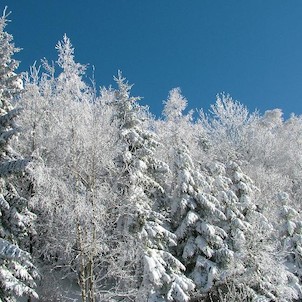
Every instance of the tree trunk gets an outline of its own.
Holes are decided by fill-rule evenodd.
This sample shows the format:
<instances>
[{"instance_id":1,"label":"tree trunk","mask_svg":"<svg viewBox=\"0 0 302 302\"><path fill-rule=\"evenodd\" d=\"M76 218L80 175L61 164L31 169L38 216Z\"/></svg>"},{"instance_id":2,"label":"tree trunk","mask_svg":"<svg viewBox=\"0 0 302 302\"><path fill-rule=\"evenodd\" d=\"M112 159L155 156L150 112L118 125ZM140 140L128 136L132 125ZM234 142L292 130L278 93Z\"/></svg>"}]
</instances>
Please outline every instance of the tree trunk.
<instances>
[{"instance_id":1,"label":"tree trunk","mask_svg":"<svg viewBox=\"0 0 302 302\"><path fill-rule=\"evenodd\" d=\"M86 269L85 260L85 255L83 250L82 231L81 227L79 223L77 223L77 227L78 243L78 248L80 252L80 265L79 280L79 284L81 288L81 290L82 302L87 302L86 283L86 278L85 267Z\"/></svg>"}]
</instances>

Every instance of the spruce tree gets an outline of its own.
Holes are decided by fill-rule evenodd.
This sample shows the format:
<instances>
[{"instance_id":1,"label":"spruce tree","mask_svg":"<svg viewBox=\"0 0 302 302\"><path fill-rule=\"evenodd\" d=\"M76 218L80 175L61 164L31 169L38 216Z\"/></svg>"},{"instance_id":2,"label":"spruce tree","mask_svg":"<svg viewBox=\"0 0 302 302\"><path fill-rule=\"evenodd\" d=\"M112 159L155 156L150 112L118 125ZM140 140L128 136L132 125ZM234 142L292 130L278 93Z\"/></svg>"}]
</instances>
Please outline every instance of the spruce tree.
<instances>
[{"instance_id":1,"label":"spruce tree","mask_svg":"<svg viewBox=\"0 0 302 302\"><path fill-rule=\"evenodd\" d=\"M166 219L162 211L165 193L161 183L162 175L169 172L166 164L156 158L154 154L158 144L155 134L145 128L144 121L147 116L145 109L137 104L137 98L130 97L130 91L131 87L120 74L115 78L119 88L116 92L115 104L116 108L116 117L120 131L119 143L121 147L121 153L116 161L117 176L115 186L120 197L120 217L117 227L122 235L121 240L125 240L125 247L129 249L128 252L135 249L140 258L135 263L135 274L137 274L136 285L138 289L136 296L136 301L174 301L185 302L190 300L189 294L194 288L192 281L184 276L182 272L186 268L170 252L170 247L176 244L176 236L169 231ZM129 246L129 237L136 241L136 247Z\"/></svg>"},{"instance_id":2,"label":"spruce tree","mask_svg":"<svg viewBox=\"0 0 302 302\"><path fill-rule=\"evenodd\" d=\"M1 301L16 301L16 296L38 297L34 289L35 285L34 278L38 276L34 266L31 262L29 253L26 250L30 248L29 236L33 234L33 223L35 216L28 208L28 199L32 193L32 177L28 166L29 160L25 159L11 148L11 139L17 135L20 130L15 121L20 112L20 109L14 108L11 104L12 100L21 94L22 86L22 82L19 76L13 73L18 66L18 62L12 58L13 54L19 50L15 47L12 41L13 37L4 30L7 24L7 15L4 13L0 20L0 151L0 239L0 297Z\"/></svg>"},{"instance_id":3,"label":"spruce tree","mask_svg":"<svg viewBox=\"0 0 302 302\"><path fill-rule=\"evenodd\" d=\"M227 223L224 228L229 235L228 245L234 251L235 265L229 273L228 277L238 289L243 289L251 299L267 301L275 300L286 301L298 297L298 288L293 275L288 272L277 253L276 245L272 235L273 230L272 226L267 219L261 212L258 205L261 201L261 192L254 184L252 180L243 172L239 164L235 162L230 162L225 166L224 179L229 183L227 193L220 196L225 205L227 219ZM270 269L274 266L274 272Z\"/></svg>"},{"instance_id":4,"label":"spruce tree","mask_svg":"<svg viewBox=\"0 0 302 302\"><path fill-rule=\"evenodd\" d=\"M299 212L295 210L289 196L286 192L280 192L277 196L280 205L279 214L279 220L277 225L279 228L279 232L278 237L280 240L282 245L281 247L285 255L286 264L289 271L298 277L296 281L295 278L292 278L292 283L299 281L301 286L302 270L302 227L301 216ZM300 286L296 286L297 289L299 289L299 297L302 298L302 291Z\"/></svg>"},{"instance_id":5,"label":"spruce tree","mask_svg":"<svg viewBox=\"0 0 302 302\"><path fill-rule=\"evenodd\" d=\"M193 279L199 290L203 293L210 291L215 282L221 278L223 273L232 262L233 257L233 253L228 247L226 243L227 233L219 226L226 218L219 201L213 194L213 184L210 177L205 174L200 173L194 164L187 147L183 144L176 152L175 164L177 168L177 184L174 189L172 208L172 215L176 234L178 239L177 254L184 263L187 268L187 275Z\"/></svg>"}]
</instances>

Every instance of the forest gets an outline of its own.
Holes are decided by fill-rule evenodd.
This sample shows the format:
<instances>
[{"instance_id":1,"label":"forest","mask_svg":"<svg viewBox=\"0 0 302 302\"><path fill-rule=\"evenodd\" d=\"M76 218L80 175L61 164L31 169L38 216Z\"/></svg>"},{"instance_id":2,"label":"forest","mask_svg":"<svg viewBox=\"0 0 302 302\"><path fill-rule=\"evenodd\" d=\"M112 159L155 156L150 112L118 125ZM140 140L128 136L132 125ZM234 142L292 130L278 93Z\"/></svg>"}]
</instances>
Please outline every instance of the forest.
<instances>
[{"instance_id":1,"label":"forest","mask_svg":"<svg viewBox=\"0 0 302 302\"><path fill-rule=\"evenodd\" d=\"M219 94L208 112L187 110L188 103L178 87L168 93L161 116L153 116L147 106L140 105L140 98L131 95L131 86L120 71L114 78L114 87L98 87L96 83L87 81L86 66L76 62L72 44L66 35L56 44L57 60L51 63L45 59L31 67L28 72L20 74L16 72L19 62L14 59L14 54L20 50L15 47L12 35L6 31L7 15L0 18L0 301L7 302L19 301L144 302L176 301L233 302L239 301L256 302L302 301L302 117L294 115L285 120L280 109L267 110L264 114L253 112L227 94Z\"/></svg>"}]
</instances>

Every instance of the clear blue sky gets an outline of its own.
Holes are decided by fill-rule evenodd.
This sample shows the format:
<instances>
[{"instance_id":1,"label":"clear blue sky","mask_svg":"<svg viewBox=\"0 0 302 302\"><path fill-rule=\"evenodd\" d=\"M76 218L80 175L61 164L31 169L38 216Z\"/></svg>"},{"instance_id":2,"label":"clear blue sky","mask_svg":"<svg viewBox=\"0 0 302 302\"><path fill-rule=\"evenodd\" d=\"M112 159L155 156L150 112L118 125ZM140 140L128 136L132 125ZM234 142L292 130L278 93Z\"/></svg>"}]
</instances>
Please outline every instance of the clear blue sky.
<instances>
[{"instance_id":1,"label":"clear blue sky","mask_svg":"<svg viewBox=\"0 0 302 302\"><path fill-rule=\"evenodd\" d=\"M274 108L282 108L287 117L292 111L298 115L302 114L302 0L296 0L173 0L39 0L1 0L2 8L6 5L12 12L7 30L14 35L15 44L24 50L16 57L22 61L19 71L27 70L32 63L44 57L50 60L56 60L55 44L62 38L64 33L70 38L75 48L76 61L84 64L89 63L96 68L95 76L98 86L113 84L112 77L120 68L130 82L135 84L132 94L144 96L143 103L148 104L153 112L157 114L162 110L162 103L171 88L180 87L184 95L188 100L190 108L203 108L207 110L210 104L214 102L216 94L223 91L231 94L233 98L248 106L253 111L256 107L261 111Z\"/></svg>"}]
</instances>

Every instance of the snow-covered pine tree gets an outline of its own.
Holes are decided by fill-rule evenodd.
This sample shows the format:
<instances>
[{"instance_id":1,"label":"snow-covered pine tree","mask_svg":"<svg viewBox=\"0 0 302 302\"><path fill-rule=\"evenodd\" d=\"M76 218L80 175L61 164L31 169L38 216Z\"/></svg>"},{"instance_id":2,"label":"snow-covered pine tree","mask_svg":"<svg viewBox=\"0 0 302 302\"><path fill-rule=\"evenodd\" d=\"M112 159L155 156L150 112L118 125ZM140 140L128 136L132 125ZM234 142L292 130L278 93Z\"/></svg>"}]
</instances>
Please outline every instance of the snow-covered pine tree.
<instances>
[{"instance_id":1,"label":"snow-covered pine tree","mask_svg":"<svg viewBox=\"0 0 302 302\"><path fill-rule=\"evenodd\" d=\"M213 179L210 177L205 169L201 174L199 170L200 161L195 167L196 159L194 162L192 154L203 162L206 157L205 154L200 154L200 150L207 150L208 146L205 139L204 132L200 124L193 122L192 111L184 116L184 110L187 105L187 101L180 93L180 89L177 88L170 91L169 96L165 104L163 113L165 120L158 124L157 130L160 134L161 139L166 155L166 159L170 167L171 173L168 190L171 197L171 219L173 222L173 227L178 237L178 245L175 249L177 257L184 263L187 268L186 272L195 282L199 291L205 292L210 290L215 281L221 278L226 267L232 263L232 252L229 251L224 241L225 232L218 225L220 220L224 220L225 218L218 200L212 196L214 191L212 183ZM196 217L195 221L190 222L190 217ZM225 258L218 256L224 251ZM202 230L201 230L201 225L209 227ZM207 233L207 231L212 231L212 233Z\"/></svg>"},{"instance_id":2,"label":"snow-covered pine tree","mask_svg":"<svg viewBox=\"0 0 302 302\"><path fill-rule=\"evenodd\" d=\"M215 282L221 278L224 272L232 263L233 257L233 253L228 247L225 240L227 236L226 232L219 226L226 218L221 208L219 200L212 193L213 189L212 187L211 178L204 174L199 173L194 164L187 146L183 145L176 150L175 159L177 183L174 189L171 217L173 217L175 232L178 239L177 254L183 262L187 268L187 275L193 279L200 292L203 293L210 291Z\"/></svg>"},{"instance_id":3,"label":"snow-covered pine tree","mask_svg":"<svg viewBox=\"0 0 302 302\"><path fill-rule=\"evenodd\" d=\"M164 103L164 108L162 113L164 118L163 120L157 120L155 123L156 132L160 140L161 145L158 151L159 156L168 164L172 172L171 177L173 178L173 169L175 167L174 162L174 157L175 149L179 147L180 139L192 149L197 145L197 133L193 119L193 112L189 111L186 115L184 112L187 106L187 100L183 97L179 88L175 88L170 91L167 99ZM172 178L171 181L173 182Z\"/></svg>"},{"instance_id":4,"label":"snow-covered pine tree","mask_svg":"<svg viewBox=\"0 0 302 302\"><path fill-rule=\"evenodd\" d=\"M236 162L229 162L226 166L224 171L216 176L216 181L223 189L219 194L218 199L224 203L227 218L226 223L223 228L228 233L228 245L234 252L234 256L236 265L229 273L229 279L238 289L242 289L253 299L267 301L276 300L285 301L298 297L297 287L291 275L286 269L276 254L276 247L271 235L273 230L271 225L266 218L258 209L257 204L261 195L258 188L254 185L252 180L245 174ZM272 272L271 267L274 267L277 273ZM224 187L228 184L228 190Z\"/></svg>"},{"instance_id":5,"label":"snow-covered pine tree","mask_svg":"<svg viewBox=\"0 0 302 302\"><path fill-rule=\"evenodd\" d=\"M28 202L27 198L30 197L31 176L28 167L29 160L25 159L14 151L11 146L10 141L19 132L19 128L14 121L20 112L20 109L13 108L11 104L12 99L18 96L22 89L22 82L19 76L13 73L18 66L18 62L12 58L13 54L19 50L15 47L12 41L13 37L4 30L7 24L7 16L5 10L3 15L0 19L0 216L0 301L16 301L17 296L37 297L34 279L37 275L36 269L31 262L29 253L25 251L29 246L29 237L33 230L33 223L35 216L28 208Z\"/></svg>"},{"instance_id":6,"label":"snow-covered pine tree","mask_svg":"<svg viewBox=\"0 0 302 302\"><path fill-rule=\"evenodd\" d=\"M119 73L116 81L118 85L114 105L116 109L116 118L120 132L119 143L122 147L122 152L116 160L116 168L115 187L119 195L120 201L119 212L120 218L117 224L117 228L121 234L121 242L127 251L127 255L120 255L129 259L122 259L123 263L133 264L132 273L136 276L135 284L123 283L130 288L136 288L138 293L134 294L136 301L175 301L182 302L189 301L190 297L189 293L195 288L192 281L183 274L185 267L169 251L170 247L175 245L176 236L168 230L165 217L162 215L161 204L164 194L163 186L157 181L162 178L162 174L168 172L167 165L155 158L154 153L158 144L155 135L144 126L144 120L147 116L145 109L137 104L137 98L130 97L130 91L131 87ZM135 245L130 245L129 242L135 242ZM131 254L137 256L131 259Z\"/></svg>"},{"instance_id":7,"label":"snow-covered pine tree","mask_svg":"<svg viewBox=\"0 0 302 302\"><path fill-rule=\"evenodd\" d=\"M277 197L280 205L279 216L280 220L278 224L279 230L278 239L281 240L283 250L285 254L286 264L290 272L294 273L301 281L302 275L302 225L301 216L299 212L293 208L292 203L290 200L289 195L285 192L280 192Z\"/></svg>"}]
</instances>

